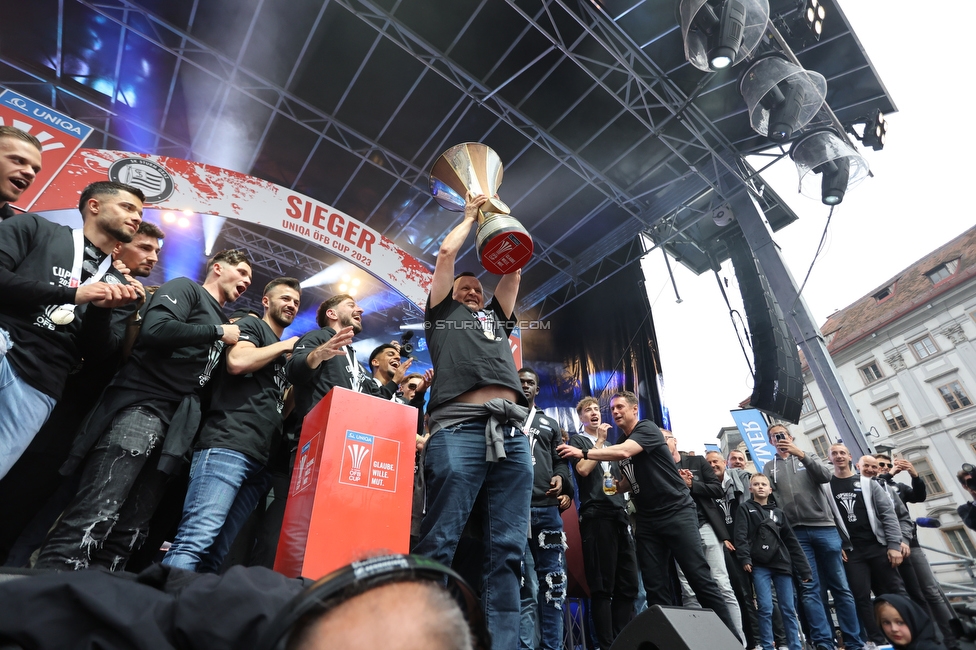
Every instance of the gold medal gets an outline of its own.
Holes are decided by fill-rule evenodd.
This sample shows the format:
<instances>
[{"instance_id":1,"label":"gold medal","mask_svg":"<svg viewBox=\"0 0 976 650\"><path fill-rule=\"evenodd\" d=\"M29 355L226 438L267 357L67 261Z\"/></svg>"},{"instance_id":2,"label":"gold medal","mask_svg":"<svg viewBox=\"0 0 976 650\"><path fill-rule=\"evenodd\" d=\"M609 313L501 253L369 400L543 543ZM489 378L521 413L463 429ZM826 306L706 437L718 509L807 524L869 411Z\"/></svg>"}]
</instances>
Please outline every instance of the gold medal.
<instances>
[{"instance_id":1,"label":"gold medal","mask_svg":"<svg viewBox=\"0 0 976 650\"><path fill-rule=\"evenodd\" d=\"M74 310L75 306L66 304L57 307L51 314L50 319L57 325L62 326L70 324L74 320L75 316Z\"/></svg>"}]
</instances>

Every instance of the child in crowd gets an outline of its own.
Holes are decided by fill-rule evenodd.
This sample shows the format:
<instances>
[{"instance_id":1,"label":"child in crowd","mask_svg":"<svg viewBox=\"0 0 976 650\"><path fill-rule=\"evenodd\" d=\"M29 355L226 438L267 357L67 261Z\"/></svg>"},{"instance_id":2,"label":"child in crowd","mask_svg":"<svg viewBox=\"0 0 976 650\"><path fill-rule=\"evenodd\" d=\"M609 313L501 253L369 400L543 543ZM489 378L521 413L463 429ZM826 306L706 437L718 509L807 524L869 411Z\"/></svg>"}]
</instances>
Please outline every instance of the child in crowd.
<instances>
[{"instance_id":1,"label":"child in crowd","mask_svg":"<svg viewBox=\"0 0 976 650\"><path fill-rule=\"evenodd\" d=\"M760 639L763 650L775 650L772 627L773 601L771 588L775 585L780 610L786 633L789 650L801 650L798 619L794 603L793 575L797 574L804 583L812 578L810 566L782 510L768 503L771 490L769 480L763 473L751 476L749 488L753 498L740 506L734 529L736 553L745 571L751 573L757 598Z\"/></svg>"},{"instance_id":2,"label":"child in crowd","mask_svg":"<svg viewBox=\"0 0 976 650\"><path fill-rule=\"evenodd\" d=\"M945 650L945 646L937 640L936 630L931 620L921 607L907 597L893 594L886 594L876 598L874 602L876 619L884 634L897 650Z\"/></svg>"}]
</instances>

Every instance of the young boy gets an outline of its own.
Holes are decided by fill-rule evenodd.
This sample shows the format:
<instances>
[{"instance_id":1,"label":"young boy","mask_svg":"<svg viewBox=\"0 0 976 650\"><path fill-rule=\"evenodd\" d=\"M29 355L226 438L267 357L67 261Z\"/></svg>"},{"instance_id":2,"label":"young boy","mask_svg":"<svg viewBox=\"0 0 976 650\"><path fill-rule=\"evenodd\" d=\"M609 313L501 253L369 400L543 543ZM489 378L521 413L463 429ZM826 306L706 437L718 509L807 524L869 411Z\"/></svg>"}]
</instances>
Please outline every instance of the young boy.
<instances>
[{"instance_id":1,"label":"young boy","mask_svg":"<svg viewBox=\"0 0 976 650\"><path fill-rule=\"evenodd\" d=\"M775 584L779 605L787 636L789 650L801 650L798 620L794 604L793 573L798 573L802 581L809 581L812 577L810 566L782 510L768 503L771 487L768 478L762 474L754 474L750 480L751 500L740 505L734 531L736 554L745 571L752 574L758 607L760 641L764 650L775 650L772 628L772 588Z\"/></svg>"}]
</instances>

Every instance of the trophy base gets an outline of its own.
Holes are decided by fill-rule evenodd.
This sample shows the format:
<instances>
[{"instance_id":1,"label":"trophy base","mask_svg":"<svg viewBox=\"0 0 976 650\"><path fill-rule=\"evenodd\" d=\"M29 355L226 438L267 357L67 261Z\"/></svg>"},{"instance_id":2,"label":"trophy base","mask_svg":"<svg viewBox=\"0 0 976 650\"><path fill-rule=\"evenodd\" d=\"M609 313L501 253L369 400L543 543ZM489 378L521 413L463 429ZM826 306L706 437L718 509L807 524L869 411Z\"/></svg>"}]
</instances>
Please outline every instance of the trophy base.
<instances>
[{"instance_id":1,"label":"trophy base","mask_svg":"<svg viewBox=\"0 0 976 650\"><path fill-rule=\"evenodd\" d=\"M508 215L489 214L477 230L477 251L483 267L488 271L497 275L509 274L525 266L531 258L534 247L532 239L520 222Z\"/></svg>"}]
</instances>

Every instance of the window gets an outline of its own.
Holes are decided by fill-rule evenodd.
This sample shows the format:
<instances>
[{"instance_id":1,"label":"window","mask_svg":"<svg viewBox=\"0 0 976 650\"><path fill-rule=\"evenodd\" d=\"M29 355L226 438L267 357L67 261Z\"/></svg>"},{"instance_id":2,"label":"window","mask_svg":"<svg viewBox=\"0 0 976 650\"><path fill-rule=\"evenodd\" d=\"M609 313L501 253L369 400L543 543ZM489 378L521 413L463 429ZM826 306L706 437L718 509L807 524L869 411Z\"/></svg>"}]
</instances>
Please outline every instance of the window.
<instances>
[{"instance_id":1,"label":"window","mask_svg":"<svg viewBox=\"0 0 976 650\"><path fill-rule=\"evenodd\" d=\"M943 528L942 531L952 552L962 555L972 557L976 557L976 548L965 529L962 527L955 527L951 528Z\"/></svg>"},{"instance_id":2,"label":"window","mask_svg":"<svg viewBox=\"0 0 976 650\"><path fill-rule=\"evenodd\" d=\"M884 301L892 295L895 289L895 284L886 287L880 290L880 291L873 295L877 303L880 303Z\"/></svg>"},{"instance_id":3,"label":"window","mask_svg":"<svg viewBox=\"0 0 976 650\"><path fill-rule=\"evenodd\" d=\"M886 421L890 431L892 432L896 432L909 427L909 425L900 408L898 405L894 405L882 410L882 414Z\"/></svg>"},{"instance_id":4,"label":"window","mask_svg":"<svg viewBox=\"0 0 976 650\"><path fill-rule=\"evenodd\" d=\"M863 380L866 385L879 381L883 376L876 360L867 365L859 368Z\"/></svg>"},{"instance_id":5,"label":"window","mask_svg":"<svg viewBox=\"0 0 976 650\"><path fill-rule=\"evenodd\" d=\"M938 388L940 394L951 412L957 410L973 405L970 399L959 381L954 381Z\"/></svg>"},{"instance_id":6,"label":"window","mask_svg":"<svg viewBox=\"0 0 976 650\"><path fill-rule=\"evenodd\" d=\"M803 395L803 401L801 407L801 415L807 415L815 410L815 406L809 394Z\"/></svg>"},{"instance_id":7,"label":"window","mask_svg":"<svg viewBox=\"0 0 976 650\"><path fill-rule=\"evenodd\" d=\"M945 491L929 464L926 458L921 458L917 460L910 459L918 474L925 484L927 492L929 496L944 493Z\"/></svg>"},{"instance_id":8,"label":"window","mask_svg":"<svg viewBox=\"0 0 976 650\"><path fill-rule=\"evenodd\" d=\"M947 278L955 273L958 266L959 258L955 259L937 266L926 274L933 283L936 284Z\"/></svg>"},{"instance_id":9,"label":"window","mask_svg":"<svg viewBox=\"0 0 976 650\"><path fill-rule=\"evenodd\" d=\"M816 454L823 460L827 460L829 457L829 451L830 443L826 435L821 435L812 439L812 443Z\"/></svg>"},{"instance_id":10,"label":"window","mask_svg":"<svg viewBox=\"0 0 976 650\"><path fill-rule=\"evenodd\" d=\"M927 335L926 336L911 342L910 345L917 359L921 360L930 356L938 352L938 349L931 337Z\"/></svg>"}]
</instances>

